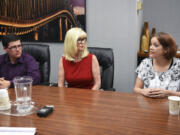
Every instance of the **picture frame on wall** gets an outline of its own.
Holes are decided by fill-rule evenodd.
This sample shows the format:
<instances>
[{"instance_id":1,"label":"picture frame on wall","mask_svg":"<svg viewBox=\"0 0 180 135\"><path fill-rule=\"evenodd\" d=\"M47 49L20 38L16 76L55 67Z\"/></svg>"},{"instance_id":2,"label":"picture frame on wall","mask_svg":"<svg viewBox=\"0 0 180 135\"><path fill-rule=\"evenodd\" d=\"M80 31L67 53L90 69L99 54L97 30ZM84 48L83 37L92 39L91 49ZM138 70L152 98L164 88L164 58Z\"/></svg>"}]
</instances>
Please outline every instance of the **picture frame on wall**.
<instances>
[{"instance_id":1,"label":"picture frame on wall","mask_svg":"<svg viewBox=\"0 0 180 135\"><path fill-rule=\"evenodd\" d=\"M0 3L0 39L5 35L9 33L13 33L19 36L23 40L21 41L36 42L63 42L64 40L65 35L68 30L73 27L80 27L85 30L86 30L86 0L12 0L14 1L1 0Z\"/></svg>"}]
</instances>

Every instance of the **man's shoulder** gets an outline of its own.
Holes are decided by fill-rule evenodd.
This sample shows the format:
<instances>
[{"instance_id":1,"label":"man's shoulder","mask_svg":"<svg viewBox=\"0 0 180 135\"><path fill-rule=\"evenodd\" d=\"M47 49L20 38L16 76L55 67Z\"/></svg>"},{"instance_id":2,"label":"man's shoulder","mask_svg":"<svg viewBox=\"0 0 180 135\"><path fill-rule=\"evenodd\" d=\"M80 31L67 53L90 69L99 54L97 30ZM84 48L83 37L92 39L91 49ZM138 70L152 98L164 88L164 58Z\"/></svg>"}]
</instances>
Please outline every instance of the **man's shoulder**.
<instances>
[{"instance_id":1,"label":"man's shoulder","mask_svg":"<svg viewBox=\"0 0 180 135\"><path fill-rule=\"evenodd\" d=\"M5 60L6 54L2 54L1 56L0 54L0 63L3 63Z\"/></svg>"},{"instance_id":2,"label":"man's shoulder","mask_svg":"<svg viewBox=\"0 0 180 135\"><path fill-rule=\"evenodd\" d=\"M25 62L26 60L27 62L31 60L35 60L34 57L27 53L22 53L22 56L21 56Z\"/></svg>"},{"instance_id":3,"label":"man's shoulder","mask_svg":"<svg viewBox=\"0 0 180 135\"><path fill-rule=\"evenodd\" d=\"M4 58L5 54L1 54L0 57L0 58Z\"/></svg>"}]
</instances>

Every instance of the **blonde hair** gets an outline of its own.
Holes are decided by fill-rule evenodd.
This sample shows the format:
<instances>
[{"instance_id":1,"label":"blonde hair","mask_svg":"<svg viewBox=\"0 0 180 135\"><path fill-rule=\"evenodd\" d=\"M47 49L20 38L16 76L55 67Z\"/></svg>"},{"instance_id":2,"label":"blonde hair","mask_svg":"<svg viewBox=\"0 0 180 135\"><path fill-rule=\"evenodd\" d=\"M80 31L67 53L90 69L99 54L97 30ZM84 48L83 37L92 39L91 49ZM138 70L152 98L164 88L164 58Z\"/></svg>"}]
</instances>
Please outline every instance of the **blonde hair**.
<instances>
[{"instance_id":1,"label":"blonde hair","mask_svg":"<svg viewBox=\"0 0 180 135\"><path fill-rule=\"evenodd\" d=\"M63 56L64 56L66 60L73 61L75 61L75 56L77 52L77 42L78 38L87 38L87 36L86 32L85 32L80 28L74 27L76 28L71 28L71 29L67 31L65 38L64 45ZM87 48L87 44L85 43L86 44L85 47L84 51L82 53L81 58L82 58L86 57L89 53Z\"/></svg>"}]
</instances>

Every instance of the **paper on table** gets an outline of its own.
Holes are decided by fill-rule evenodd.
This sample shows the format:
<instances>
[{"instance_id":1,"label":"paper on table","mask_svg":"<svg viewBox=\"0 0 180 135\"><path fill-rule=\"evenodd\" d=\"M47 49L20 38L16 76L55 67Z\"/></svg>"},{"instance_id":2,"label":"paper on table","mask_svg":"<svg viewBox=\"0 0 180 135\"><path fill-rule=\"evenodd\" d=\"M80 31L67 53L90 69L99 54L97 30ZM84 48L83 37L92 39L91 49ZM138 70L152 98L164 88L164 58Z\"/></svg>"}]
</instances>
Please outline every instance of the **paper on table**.
<instances>
[{"instance_id":1,"label":"paper on table","mask_svg":"<svg viewBox=\"0 0 180 135\"><path fill-rule=\"evenodd\" d=\"M35 133L27 132L0 132L0 135L35 135Z\"/></svg>"},{"instance_id":2,"label":"paper on table","mask_svg":"<svg viewBox=\"0 0 180 135\"><path fill-rule=\"evenodd\" d=\"M0 135L13 135L11 134L16 135L35 135L36 131L36 128L32 128L18 127L0 127Z\"/></svg>"}]
</instances>

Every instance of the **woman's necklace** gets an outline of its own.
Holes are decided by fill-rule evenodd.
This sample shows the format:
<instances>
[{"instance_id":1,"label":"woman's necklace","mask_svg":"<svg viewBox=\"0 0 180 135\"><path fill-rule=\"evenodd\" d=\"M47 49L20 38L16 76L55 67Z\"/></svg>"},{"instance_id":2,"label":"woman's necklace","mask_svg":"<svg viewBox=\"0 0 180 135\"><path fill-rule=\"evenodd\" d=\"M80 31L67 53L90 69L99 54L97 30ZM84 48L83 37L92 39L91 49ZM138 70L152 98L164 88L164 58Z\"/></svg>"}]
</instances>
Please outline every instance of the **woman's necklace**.
<instances>
[{"instance_id":1,"label":"woman's necklace","mask_svg":"<svg viewBox=\"0 0 180 135\"><path fill-rule=\"evenodd\" d=\"M78 62L82 60L82 58L80 57L75 57L75 62Z\"/></svg>"}]
</instances>

